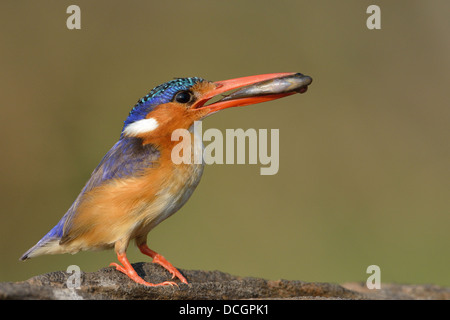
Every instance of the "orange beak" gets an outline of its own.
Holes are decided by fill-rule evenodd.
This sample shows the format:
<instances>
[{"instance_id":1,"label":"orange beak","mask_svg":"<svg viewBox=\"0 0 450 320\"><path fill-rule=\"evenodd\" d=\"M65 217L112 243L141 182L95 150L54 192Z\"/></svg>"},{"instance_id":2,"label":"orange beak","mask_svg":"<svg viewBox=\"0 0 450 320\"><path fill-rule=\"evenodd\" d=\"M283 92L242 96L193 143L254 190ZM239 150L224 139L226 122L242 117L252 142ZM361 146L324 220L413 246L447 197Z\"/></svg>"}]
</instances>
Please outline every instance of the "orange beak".
<instances>
[{"instance_id":1,"label":"orange beak","mask_svg":"<svg viewBox=\"0 0 450 320\"><path fill-rule=\"evenodd\" d=\"M208 115L230 107L245 106L277 99L282 98L297 93L302 93L306 91L307 87L312 81L310 77L297 73L275 73L244 77L221 81L214 82L216 88L207 93L200 99L193 104L193 109L208 109ZM204 105L207 101L219 95L235 89L241 89L212 104Z\"/></svg>"}]
</instances>

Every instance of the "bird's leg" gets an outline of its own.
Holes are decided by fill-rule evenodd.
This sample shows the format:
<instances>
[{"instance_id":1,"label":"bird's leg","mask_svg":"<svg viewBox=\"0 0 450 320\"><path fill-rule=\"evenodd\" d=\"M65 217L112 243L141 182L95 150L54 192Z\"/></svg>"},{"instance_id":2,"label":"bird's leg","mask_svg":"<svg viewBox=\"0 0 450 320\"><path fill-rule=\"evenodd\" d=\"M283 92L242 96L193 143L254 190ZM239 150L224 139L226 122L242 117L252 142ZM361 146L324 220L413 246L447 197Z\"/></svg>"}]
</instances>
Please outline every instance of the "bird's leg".
<instances>
[{"instance_id":1,"label":"bird's leg","mask_svg":"<svg viewBox=\"0 0 450 320\"><path fill-rule=\"evenodd\" d=\"M176 283L171 281L167 281L157 284L155 284L147 282L139 276L133 268L126 256L125 252L121 253L117 252L118 261L122 263L122 266L116 263L111 263L110 266L114 266L119 271L123 273L137 283L148 286L153 286L176 285Z\"/></svg>"},{"instance_id":2,"label":"bird's leg","mask_svg":"<svg viewBox=\"0 0 450 320\"><path fill-rule=\"evenodd\" d=\"M188 283L185 277L169 262L161 255L154 251L149 248L146 243L141 243L143 244L138 245L139 250L144 254L151 257L153 259L153 263L156 263L162 266L172 274L172 279L176 277L183 283L188 284Z\"/></svg>"}]
</instances>

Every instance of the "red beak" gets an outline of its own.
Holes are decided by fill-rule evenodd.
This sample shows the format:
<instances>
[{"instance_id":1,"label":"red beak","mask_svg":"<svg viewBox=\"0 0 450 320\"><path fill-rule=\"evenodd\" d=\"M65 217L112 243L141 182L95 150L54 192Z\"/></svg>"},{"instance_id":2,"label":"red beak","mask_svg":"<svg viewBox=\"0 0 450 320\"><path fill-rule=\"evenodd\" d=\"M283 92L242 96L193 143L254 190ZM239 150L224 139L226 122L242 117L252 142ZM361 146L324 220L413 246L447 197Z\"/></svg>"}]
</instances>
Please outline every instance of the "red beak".
<instances>
[{"instance_id":1,"label":"red beak","mask_svg":"<svg viewBox=\"0 0 450 320\"><path fill-rule=\"evenodd\" d=\"M227 108L241 106L245 106L277 99L297 93L303 93L312 80L310 77L297 73L275 73L244 77L221 81L213 82L217 87L206 94L194 104L193 108L198 109L209 109L208 115ZM241 89L238 95L234 93L217 102L207 105L204 104L212 98L234 89ZM288 86L285 84L290 81ZM291 84L294 80L294 85ZM281 82L285 85L280 85Z\"/></svg>"}]
</instances>

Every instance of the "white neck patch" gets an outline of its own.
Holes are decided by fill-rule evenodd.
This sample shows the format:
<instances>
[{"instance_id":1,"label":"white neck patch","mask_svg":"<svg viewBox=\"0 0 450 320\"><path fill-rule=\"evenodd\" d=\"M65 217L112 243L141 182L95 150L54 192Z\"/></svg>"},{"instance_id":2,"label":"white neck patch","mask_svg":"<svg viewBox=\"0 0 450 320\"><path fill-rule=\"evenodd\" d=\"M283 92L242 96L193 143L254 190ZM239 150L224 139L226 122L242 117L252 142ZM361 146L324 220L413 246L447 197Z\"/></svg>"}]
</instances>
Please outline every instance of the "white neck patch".
<instances>
[{"instance_id":1,"label":"white neck patch","mask_svg":"<svg viewBox=\"0 0 450 320\"><path fill-rule=\"evenodd\" d=\"M130 124L125 128L124 133L125 135L130 136L137 136L140 134L142 134L150 132L156 129L159 125L159 124L156 119L152 118L147 118L149 119L144 119L136 121Z\"/></svg>"}]
</instances>

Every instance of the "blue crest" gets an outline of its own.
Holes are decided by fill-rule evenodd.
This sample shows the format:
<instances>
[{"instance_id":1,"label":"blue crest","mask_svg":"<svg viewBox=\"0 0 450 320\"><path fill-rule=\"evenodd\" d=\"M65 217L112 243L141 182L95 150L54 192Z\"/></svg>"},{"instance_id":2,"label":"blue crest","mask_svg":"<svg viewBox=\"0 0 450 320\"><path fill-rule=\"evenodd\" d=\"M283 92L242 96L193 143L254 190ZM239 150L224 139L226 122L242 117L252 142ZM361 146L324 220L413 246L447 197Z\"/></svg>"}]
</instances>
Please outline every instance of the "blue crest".
<instances>
[{"instance_id":1,"label":"blue crest","mask_svg":"<svg viewBox=\"0 0 450 320\"><path fill-rule=\"evenodd\" d=\"M170 102L178 91L184 90L188 90L194 85L199 82L205 81L204 79L196 77L191 77L187 78L178 78L168 82L160 85L151 90L149 94L138 100L137 104L133 108L130 112L128 117L125 121L122 131L131 123L145 118L148 113L152 111L154 107L158 105Z\"/></svg>"}]
</instances>

